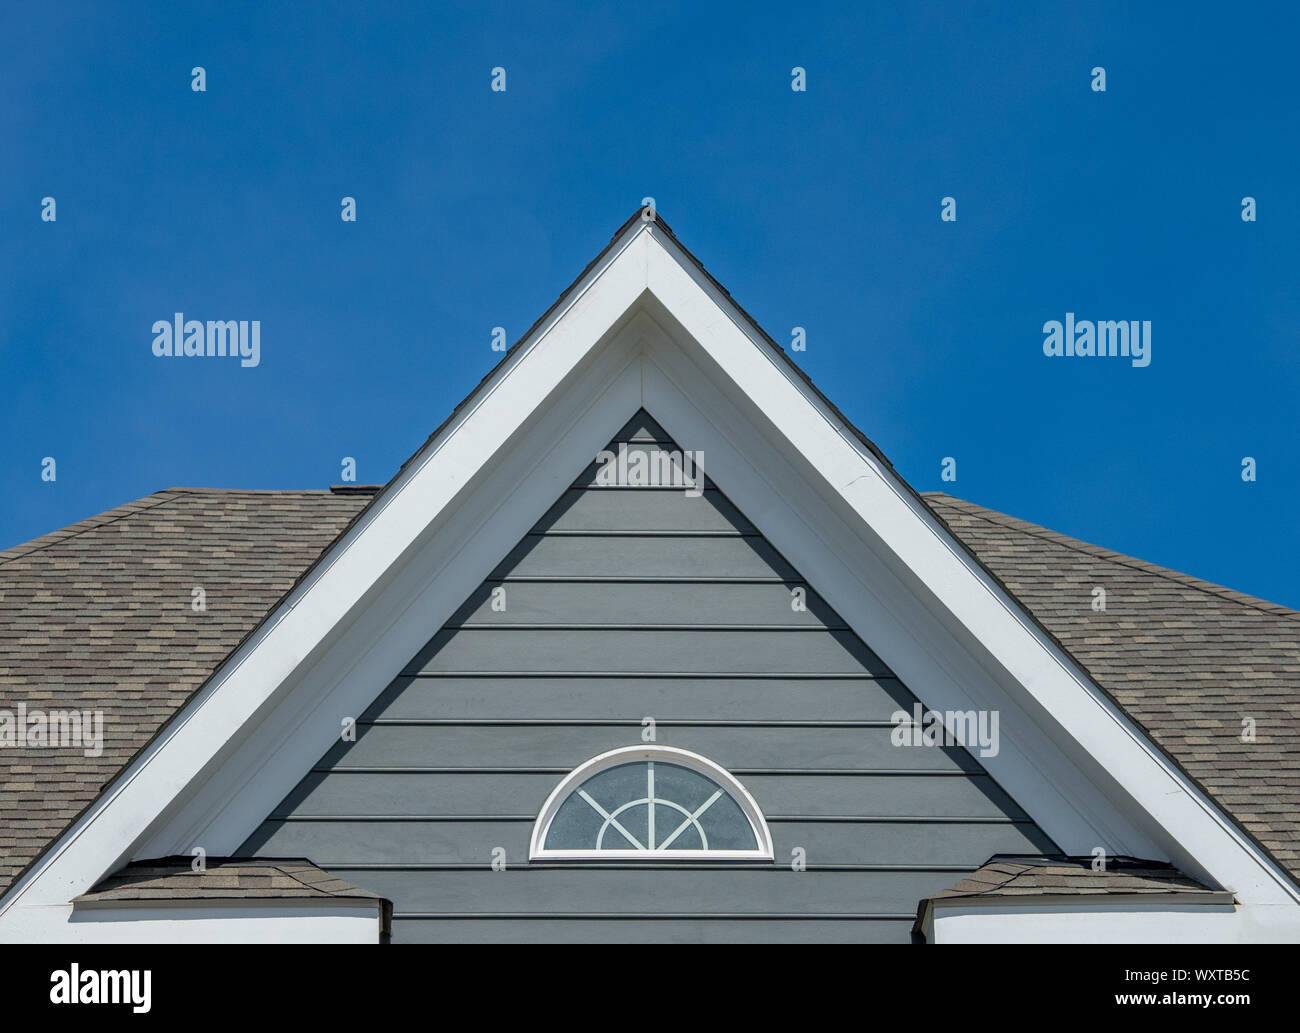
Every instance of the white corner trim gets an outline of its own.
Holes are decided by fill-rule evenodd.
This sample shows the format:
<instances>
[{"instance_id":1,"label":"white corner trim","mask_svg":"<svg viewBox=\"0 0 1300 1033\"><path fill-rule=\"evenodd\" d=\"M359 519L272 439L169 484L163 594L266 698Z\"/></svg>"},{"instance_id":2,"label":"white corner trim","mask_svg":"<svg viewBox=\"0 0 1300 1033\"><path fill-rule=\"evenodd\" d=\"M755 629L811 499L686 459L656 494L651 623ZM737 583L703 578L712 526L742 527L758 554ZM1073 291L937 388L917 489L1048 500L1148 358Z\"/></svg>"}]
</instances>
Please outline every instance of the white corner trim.
<instances>
[{"instance_id":1,"label":"white corner trim","mask_svg":"<svg viewBox=\"0 0 1300 1033\"><path fill-rule=\"evenodd\" d=\"M1140 943L1294 943L1300 931L1296 908L1280 905L1241 906L1220 899L1200 900L1184 896L1169 898L1138 894L1125 896L1105 894L1069 900L1060 897L971 902L956 898L926 902L918 925L928 944L1072 943L1103 944ZM1154 987L1134 985L1134 992L1151 991Z\"/></svg>"},{"instance_id":2,"label":"white corner trim","mask_svg":"<svg viewBox=\"0 0 1300 1033\"><path fill-rule=\"evenodd\" d=\"M382 910L377 902L310 900L261 901L210 900L187 902L142 902L90 907L78 906L17 907L0 926L0 943L146 943L163 944L202 943L250 944L255 943L379 943L382 937Z\"/></svg>"}]
</instances>

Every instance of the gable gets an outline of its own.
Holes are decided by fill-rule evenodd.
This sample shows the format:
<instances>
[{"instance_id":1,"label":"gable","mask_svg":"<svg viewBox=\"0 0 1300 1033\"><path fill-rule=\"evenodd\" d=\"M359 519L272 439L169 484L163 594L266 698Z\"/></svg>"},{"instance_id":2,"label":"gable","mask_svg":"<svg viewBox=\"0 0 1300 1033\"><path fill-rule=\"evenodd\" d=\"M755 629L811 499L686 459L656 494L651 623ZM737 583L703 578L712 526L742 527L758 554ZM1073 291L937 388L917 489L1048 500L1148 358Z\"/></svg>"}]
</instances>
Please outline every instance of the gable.
<instances>
[{"instance_id":1,"label":"gable","mask_svg":"<svg viewBox=\"0 0 1300 1033\"><path fill-rule=\"evenodd\" d=\"M1095 849L1171 862L1206 885L1227 887L1243 904L1241 928L1275 937L1295 924L1296 886L1146 734L913 491L733 302L653 213L630 220L593 264L310 568L0 903L5 934L60 922L67 902L126 861L182 854L200 844L213 856L233 853L337 737L339 714L359 714L488 575L507 545L522 538L568 484L568 479L640 406L653 412L666 428L709 456L709 470L733 502L897 677L938 709L995 712L1001 717L1002 750L984 766L1065 853L1086 856Z\"/></svg>"},{"instance_id":2,"label":"gable","mask_svg":"<svg viewBox=\"0 0 1300 1033\"><path fill-rule=\"evenodd\" d=\"M898 747L891 740L895 712L911 713L919 700L712 483L696 498L676 486L602 486L592 465L586 469L386 688L359 718L356 741L334 745L237 851L242 856L307 856L337 877L393 900L393 940L743 939L909 942L917 901L973 871L994 853L1052 852L1056 846L962 746ZM766 815L775 846L773 861L698 864L529 861L529 836L544 801L563 776L596 754L639 743L650 719L656 742L703 754L742 780ZM643 410L606 447L606 451L682 452Z\"/></svg>"}]
</instances>

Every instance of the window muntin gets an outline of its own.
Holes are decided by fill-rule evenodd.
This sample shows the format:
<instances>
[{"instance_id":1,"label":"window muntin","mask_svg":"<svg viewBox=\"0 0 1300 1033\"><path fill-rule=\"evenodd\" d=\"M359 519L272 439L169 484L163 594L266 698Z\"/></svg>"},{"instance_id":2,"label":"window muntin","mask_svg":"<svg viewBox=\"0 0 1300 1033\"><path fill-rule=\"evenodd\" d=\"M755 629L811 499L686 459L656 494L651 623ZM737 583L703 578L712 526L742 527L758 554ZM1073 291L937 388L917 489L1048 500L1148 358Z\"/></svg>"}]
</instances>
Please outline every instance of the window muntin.
<instances>
[{"instance_id":1,"label":"window muntin","mask_svg":"<svg viewBox=\"0 0 1300 1033\"><path fill-rule=\"evenodd\" d=\"M760 810L743 786L723 768L697 754L671 747L627 747L593 758L566 777L548 799L534 829L531 857L606 858L771 858L770 835Z\"/></svg>"}]
</instances>

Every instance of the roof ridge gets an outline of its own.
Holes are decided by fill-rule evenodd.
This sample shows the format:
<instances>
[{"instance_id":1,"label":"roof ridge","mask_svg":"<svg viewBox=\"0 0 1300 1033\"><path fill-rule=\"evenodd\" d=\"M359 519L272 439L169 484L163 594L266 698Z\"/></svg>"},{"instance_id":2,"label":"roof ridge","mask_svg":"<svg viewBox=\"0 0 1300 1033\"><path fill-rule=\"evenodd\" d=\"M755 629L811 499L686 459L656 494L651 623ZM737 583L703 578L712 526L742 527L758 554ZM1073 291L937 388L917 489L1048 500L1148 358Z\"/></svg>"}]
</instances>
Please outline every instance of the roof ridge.
<instances>
[{"instance_id":1,"label":"roof ridge","mask_svg":"<svg viewBox=\"0 0 1300 1033\"><path fill-rule=\"evenodd\" d=\"M172 501L186 490L173 488L153 493L83 519L65 527L0 552L0 565L4 565L70 540L83 534L105 527L134 515L148 511ZM158 501L150 505L142 505L146 500L157 497Z\"/></svg>"},{"instance_id":2,"label":"roof ridge","mask_svg":"<svg viewBox=\"0 0 1300 1033\"><path fill-rule=\"evenodd\" d=\"M1151 574L1201 592L1236 603L1272 616L1300 620L1300 611L1211 582L1207 580L1073 537L1032 522L941 492L928 492L923 494L927 500L942 504L939 500L961 504L952 508L961 508L971 516L999 526L1007 527L1077 552Z\"/></svg>"},{"instance_id":3,"label":"roof ridge","mask_svg":"<svg viewBox=\"0 0 1300 1033\"><path fill-rule=\"evenodd\" d=\"M192 486L177 486L165 490L171 492L194 494L250 494L273 495L291 494L320 495L324 496L337 493L330 488L235 488ZM356 488L367 488L373 486L367 485L357 485Z\"/></svg>"},{"instance_id":4,"label":"roof ridge","mask_svg":"<svg viewBox=\"0 0 1300 1033\"><path fill-rule=\"evenodd\" d=\"M1007 860L1001 860L996 857L987 862L976 872L993 868L997 865L1001 865L1005 869L1014 869L996 872L1001 878L990 888L999 889L1008 887L1029 870L1027 865ZM979 892L987 892L986 889ZM972 873L972 877L977 873Z\"/></svg>"},{"instance_id":5,"label":"roof ridge","mask_svg":"<svg viewBox=\"0 0 1300 1033\"><path fill-rule=\"evenodd\" d=\"M243 494L283 496L292 495L320 497L357 496L373 494L383 486L361 485L357 486L347 485L337 489L290 488L282 489L218 488L173 486L127 502L0 551L0 566L67 541L82 534L107 526L118 521L150 510L184 495L222 495ZM157 498L156 502L145 504L148 500Z\"/></svg>"},{"instance_id":6,"label":"roof ridge","mask_svg":"<svg viewBox=\"0 0 1300 1033\"><path fill-rule=\"evenodd\" d=\"M296 883L302 886L313 894L318 895L331 895L317 887L308 883L286 867L290 862L285 860L269 865L282 874ZM325 872L309 860L304 863L318 871Z\"/></svg>"}]
</instances>

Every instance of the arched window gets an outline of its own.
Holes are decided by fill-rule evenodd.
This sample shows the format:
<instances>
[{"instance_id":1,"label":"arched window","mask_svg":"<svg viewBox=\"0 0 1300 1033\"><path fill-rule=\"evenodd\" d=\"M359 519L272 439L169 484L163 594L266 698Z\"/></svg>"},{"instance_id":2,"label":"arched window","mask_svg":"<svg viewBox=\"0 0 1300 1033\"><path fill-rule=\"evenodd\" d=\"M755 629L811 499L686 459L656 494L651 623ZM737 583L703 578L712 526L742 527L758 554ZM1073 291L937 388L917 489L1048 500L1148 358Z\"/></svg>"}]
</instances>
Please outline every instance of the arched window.
<instances>
[{"instance_id":1,"label":"arched window","mask_svg":"<svg viewBox=\"0 0 1300 1033\"><path fill-rule=\"evenodd\" d=\"M530 858L642 859L661 858L772 859L771 837L762 813L744 786L723 768L698 754L672 747L631 746L614 750L587 761L564 778L547 799L533 829Z\"/></svg>"}]
</instances>

